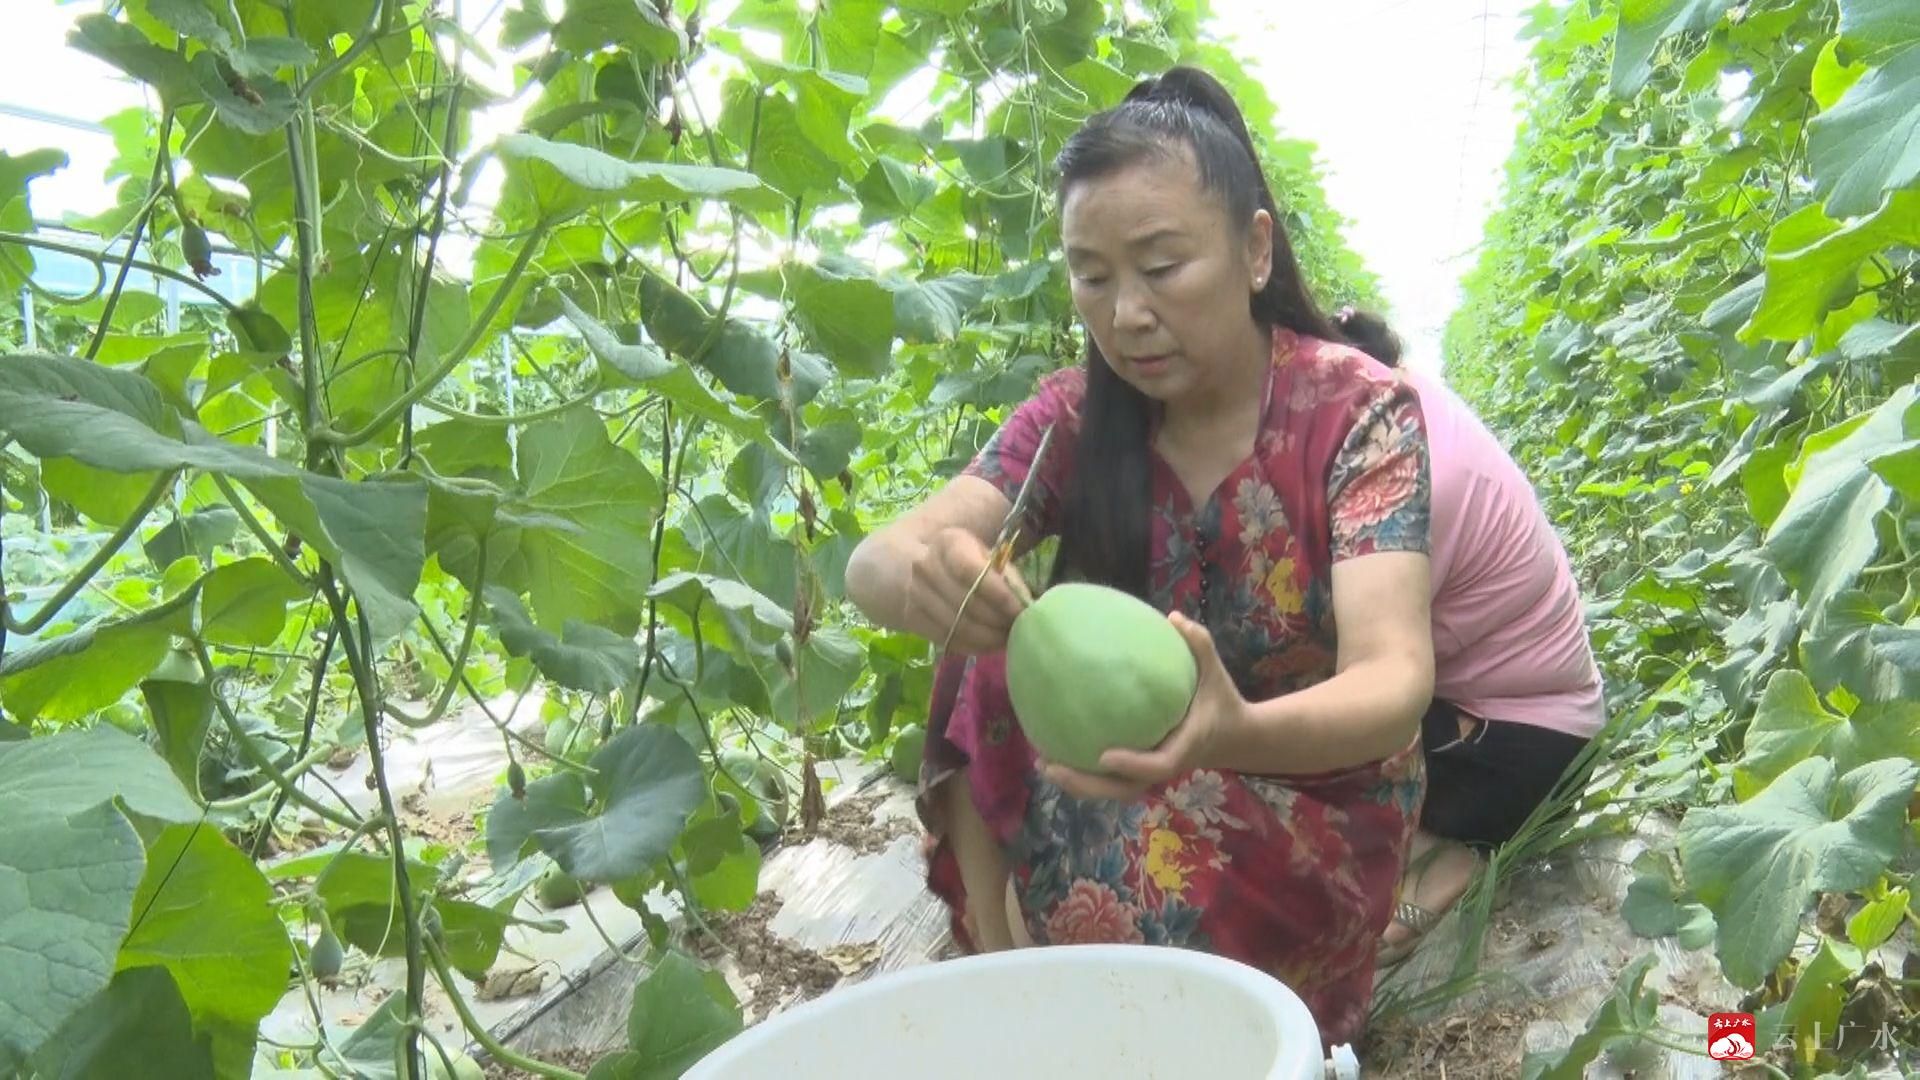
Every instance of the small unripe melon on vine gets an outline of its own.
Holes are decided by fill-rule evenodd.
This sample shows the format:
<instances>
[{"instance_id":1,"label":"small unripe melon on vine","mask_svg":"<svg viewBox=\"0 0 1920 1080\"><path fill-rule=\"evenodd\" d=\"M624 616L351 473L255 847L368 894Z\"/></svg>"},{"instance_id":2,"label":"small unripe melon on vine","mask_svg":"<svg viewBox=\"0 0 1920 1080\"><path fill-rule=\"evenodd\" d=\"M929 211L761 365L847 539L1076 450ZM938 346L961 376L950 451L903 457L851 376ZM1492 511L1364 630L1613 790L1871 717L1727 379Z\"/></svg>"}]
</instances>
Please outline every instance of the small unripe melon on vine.
<instances>
[{"instance_id":1,"label":"small unripe melon on vine","mask_svg":"<svg viewBox=\"0 0 1920 1080\"><path fill-rule=\"evenodd\" d=\"M1157 745L1185 716L1197 687L1198 669L1186 640L1159 610L1123 591L1091 583L1066 583L1050 588L1015 619L1008 642L1006 677L1011 702L1028 741L1047 759L1092 773L1104 772L1098 761L1109 748L1145 750Z\"/></svg>"}]
</instances>

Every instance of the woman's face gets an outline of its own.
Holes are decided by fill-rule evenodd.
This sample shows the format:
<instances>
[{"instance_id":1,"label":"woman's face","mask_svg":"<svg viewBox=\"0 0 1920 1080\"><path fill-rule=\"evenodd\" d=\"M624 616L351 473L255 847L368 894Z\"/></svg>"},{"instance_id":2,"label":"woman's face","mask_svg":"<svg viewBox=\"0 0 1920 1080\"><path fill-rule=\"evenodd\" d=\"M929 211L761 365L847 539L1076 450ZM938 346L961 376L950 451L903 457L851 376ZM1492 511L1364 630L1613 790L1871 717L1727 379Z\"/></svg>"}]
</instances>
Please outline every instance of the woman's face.
<instances>
[{"instance_id":1,"label":"woman's face","mask_svg":"<svg viewBox=\"0 0 1920 1080\"><path fill-rule=\"evenodd\" d=\"M1153 399L1168 403L1204 401L1226 388L1246 360L1248 348L1265 348L1250 307L1251 294L1264 285L1271 263L1271 217L1261 209L1249 227L1229 220L1219 198L1202 187L1190 154L1169 159L1151 158L1103 177L1079 182L1064 200L1062 227L1074 303L1098 348L1116 374Z\"/></svg>"}]
</instances>

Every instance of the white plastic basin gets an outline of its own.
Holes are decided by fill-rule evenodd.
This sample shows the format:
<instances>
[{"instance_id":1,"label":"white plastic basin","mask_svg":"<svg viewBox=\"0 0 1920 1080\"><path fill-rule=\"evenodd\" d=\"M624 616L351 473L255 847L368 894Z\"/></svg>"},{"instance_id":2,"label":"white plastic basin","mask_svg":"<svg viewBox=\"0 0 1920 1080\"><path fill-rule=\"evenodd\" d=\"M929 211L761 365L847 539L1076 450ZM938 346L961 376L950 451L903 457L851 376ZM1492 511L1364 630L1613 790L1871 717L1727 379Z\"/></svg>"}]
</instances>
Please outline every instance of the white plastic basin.
<instances>
[{"instance_id":1,"label":"white plastic basin","mask_svg":"<svg viewBox=\"0 0 1920 1080\"><path fill-rule=\"evenodd\" d=\"M1191 950L1150 946L1083 945L1026 948L917 966L839 989L744 1031L700 1061L682 1080L1060 1080L1080 1076L1136 1080L1323 1080L1326 1068L1316 1024L1303 1002L1283 983L1235 961Z\"/></svg>"}]
</instances>

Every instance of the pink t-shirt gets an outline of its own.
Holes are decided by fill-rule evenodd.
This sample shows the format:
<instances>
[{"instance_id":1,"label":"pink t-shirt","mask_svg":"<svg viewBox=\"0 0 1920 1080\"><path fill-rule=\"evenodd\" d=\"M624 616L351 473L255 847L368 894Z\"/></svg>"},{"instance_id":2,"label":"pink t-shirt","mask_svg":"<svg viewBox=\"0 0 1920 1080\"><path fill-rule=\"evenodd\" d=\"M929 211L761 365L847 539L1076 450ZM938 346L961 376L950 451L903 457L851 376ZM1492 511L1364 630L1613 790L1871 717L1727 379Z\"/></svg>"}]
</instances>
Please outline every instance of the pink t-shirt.
<instances>
[{"instance_id":1,"label":"pink t-shirt","mask_svg":"<svg viewBox=\"0 0 1920 1080\"><path fill-rule=\"evenodd\" d=\"M1590 738L1606 722L1602 681L1590 648L1579 593L1565 550L1524 474L1466 403L1435 375L1406 369L1405 376L1419 394L1428 429L1432 467L1432 620L1436 661L1436 696L1483 718L1531 724Z\"/></svg>"}]
</instances>

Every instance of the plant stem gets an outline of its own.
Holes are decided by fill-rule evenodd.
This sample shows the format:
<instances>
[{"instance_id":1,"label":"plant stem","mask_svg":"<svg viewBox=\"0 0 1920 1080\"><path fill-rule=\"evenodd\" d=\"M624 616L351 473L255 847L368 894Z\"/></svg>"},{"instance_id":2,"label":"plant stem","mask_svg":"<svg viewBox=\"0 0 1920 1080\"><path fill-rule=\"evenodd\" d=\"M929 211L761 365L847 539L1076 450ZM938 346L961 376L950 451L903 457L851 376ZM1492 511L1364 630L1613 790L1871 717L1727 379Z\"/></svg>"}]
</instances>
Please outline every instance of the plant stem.
<instances>
[{"instance_id":1,"label":"plant stem","mask_svg":"<svg viewBox=\"0 0 1920 1080\"><path fill-rule=\"evenodd\" d=\"M495 1039L491 1033L473 1014L455 982L454 975L437 943L428 942L428 955L448 997L468 1031L489 1055L504 1065L553 1080L585 1080L581 1074L520 1055Z\"/></svg>"},{"instance_id":2,"label":"plant stem","mask_svg":"<svg viewBox=\"0 0 1920 1080\"><path fill-rule=\"evenodd\" d=\"M424 937L407 866L404 839L387 776L381 744L381 712L372 671L371 638L363 615L357 642L349 626L346 603L334 581L332 567L323 563L319 581L341 636L362 709L371 772L384 816L397 891L397 904L404 927L407 960L406 1023L416 1025L424 1015L425 968L423 946ZM403 1045L408 1080L420 1080L417 1028L410 1026Z\"/></svg>"},{"instance_id":3,"label":"plant stem","mask_svg":"<svg viewBox=\"0 0 1920 1080\"><path fill-rule=\"evenodd\" d=\"M95 359L110 329L112 318L152 213L159 203L161 187L169 172L169 158L168 143L175 118L170 107L162 112L157 153L146 201L136 221L115 282L105 301L100 322L85 354L85 359Z\"/></svg>"}]
</instances>

